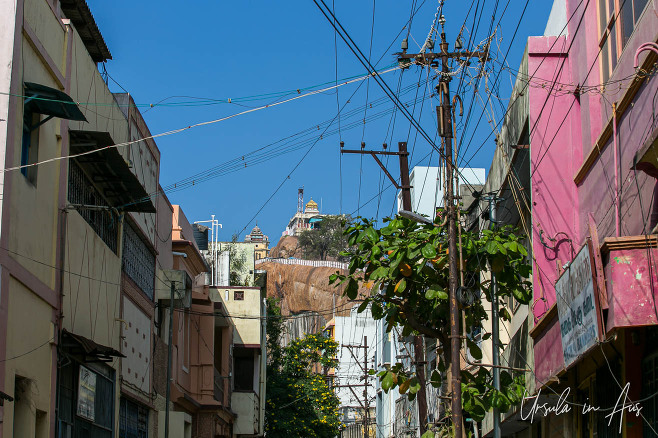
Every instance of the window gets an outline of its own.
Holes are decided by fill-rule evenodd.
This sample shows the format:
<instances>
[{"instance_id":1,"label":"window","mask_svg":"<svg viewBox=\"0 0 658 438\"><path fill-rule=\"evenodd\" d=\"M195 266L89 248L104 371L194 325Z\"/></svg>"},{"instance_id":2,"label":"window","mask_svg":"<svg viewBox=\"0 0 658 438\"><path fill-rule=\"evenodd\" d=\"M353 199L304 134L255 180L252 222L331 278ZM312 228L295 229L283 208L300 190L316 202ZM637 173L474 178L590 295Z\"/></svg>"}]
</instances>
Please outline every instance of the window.
<instances>
[{"instance_id":1,"label":"window","mask_svg":"<svg viewBox=\"0 0 658 438\"><path fill-rule=\"evenodd\" d=\"M252 349L242 348L234 348L234 387L235 391L253 391L254 387L253 383L254 377L254 354Z\"/></svg>"},{"instance_id":2,"label":"window","mask_svg":"<svg viewBox=\"0 0 658 438\"><path fill-rule=\"evenodd\" d=\"M148 408L122 397L120 401L120 407L119 438L148 438Z\"/></svg>"},{"instance_id":3,"label":"window","mask_svg":"<svg viewBox=\"0 0 658 438\"><path fill-rule=\"evenodd\" d=\"M148 247L140 237L137 232L130 224L126 222L124 228L123 257L122 263L124 271L151 300L154 296L155 266L155 257Z\"/></svg>"},{"instance_id":4,"label":"window","mask_svg":"<svg viewBox=\"0 0 658 438\"><path fill-rule=\"evenodd\" d=\"M599 0L598 4L599 26L599 46L601 50L601 64L602 82L607 82L615 68L618 60L635 27L638 22L640 17L648 2L647 0Z\"/></svg>"},{"instance_id":5,"label":"window","mask_svg":"<svg viewBox=\"0 0 658 438\"><path fill-rule=\"evenodd\" d=\"M234 291L234 300L244 300L244 291Z\"/></svg>"},{"instance_id":6,"label":"window","mask_svg":"<svg viewBox=\"0 0 658 438\"><path fill-rule=\"evenodd\" d=\"M21 153L21 160L20 165L24 166L36 163L38 159L39 127L41 123L39 114L33 112L26 107L24 110L22 146ZM38 166L21 167L21 172L31 184L36 186L37 178L37 172Z\"/></svg>"},{"instance_id":7,"label":"window","mask_svg":"<svg viewBox=\"0 0 658 438\"><path fill-rule=\"evenodd\" d=\"M107 202L85 174L75 160L69 160L68 202L75 206L78 212L112 251L117 253L117 242L119 217L109 209L95 208L90 208L94 206L102 207L107 206Z\"/></svg>"},{"instance_id":8,"label":"window","mask_svg":"<svg viewBox=\"0 0 658 438\"><path fill-rule=\"evenodd\" d=\"M113 437L114 417L114 401L115 387L114 370L106 365L100 364L95 365L89 364L81 365L73 360L69 360L67 364L61 367L59 378L59 397L58 422L60 430L58 436L68 437L66 436L109 438Z\"/></svg>"}]
</instances>

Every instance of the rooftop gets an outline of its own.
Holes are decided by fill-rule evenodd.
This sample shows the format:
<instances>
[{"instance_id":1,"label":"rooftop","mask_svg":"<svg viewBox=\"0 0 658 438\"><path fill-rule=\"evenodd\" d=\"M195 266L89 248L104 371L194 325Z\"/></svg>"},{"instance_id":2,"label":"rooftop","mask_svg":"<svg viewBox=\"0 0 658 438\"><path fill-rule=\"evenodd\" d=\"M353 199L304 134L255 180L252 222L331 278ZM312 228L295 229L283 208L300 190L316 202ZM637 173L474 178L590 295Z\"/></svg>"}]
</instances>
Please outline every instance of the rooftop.
<instances>
[{"instance_id":1,"label":"rooftop","mask_svg":"<svg viewBox=\"0 0 658 438\"><path fill-rule=\"evenodd\" d=\"M105 42L86 1L87 0L60 0L60 6L66 18L70 19L73 25L77 30L91 57L94 62L103 62L112 58L111 54Z\"/></svg>"}]
</instances>

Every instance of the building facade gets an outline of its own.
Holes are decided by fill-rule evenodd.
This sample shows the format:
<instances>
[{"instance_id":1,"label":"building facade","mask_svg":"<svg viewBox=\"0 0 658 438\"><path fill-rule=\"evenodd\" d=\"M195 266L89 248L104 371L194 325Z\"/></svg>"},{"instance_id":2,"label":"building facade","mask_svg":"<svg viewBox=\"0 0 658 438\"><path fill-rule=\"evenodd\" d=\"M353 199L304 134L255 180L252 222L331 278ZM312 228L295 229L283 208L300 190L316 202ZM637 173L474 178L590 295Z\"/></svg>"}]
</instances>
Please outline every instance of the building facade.
<instances>
[{"instance_id":1,"label":"building facade","mask_svg":"<svg viewBox=\"0 0 658 438\"><path fill-rule=\"evenodd\" d=\"M246 235L245 242L255 243L255 260L258 260L269 257L269 240L268 236L264 235L259 227L256 225L252 230L250 234Z\"/></svg>"},{"instance_id":2,"label":"building facade","mask_svg":"<svg viewBox=\"0 0 658 438\"><path fill-rule=\"evenodd\" d=\"M282 236L298 236L302 231L314 228L314 224L320 221L324 215L319 211L318 204L311 199L305 206L303 210L300 208L290 220L285 230L282 234Z\"/></svg>"}]
</instances>

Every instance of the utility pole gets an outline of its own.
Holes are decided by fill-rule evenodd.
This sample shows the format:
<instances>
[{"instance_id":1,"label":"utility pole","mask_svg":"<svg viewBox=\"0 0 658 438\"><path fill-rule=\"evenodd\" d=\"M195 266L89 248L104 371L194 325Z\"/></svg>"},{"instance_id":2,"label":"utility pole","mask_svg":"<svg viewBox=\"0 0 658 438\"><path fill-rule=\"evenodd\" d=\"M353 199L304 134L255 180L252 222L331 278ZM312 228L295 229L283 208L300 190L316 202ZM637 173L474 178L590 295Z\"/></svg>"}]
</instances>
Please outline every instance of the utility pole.
<instances>
[{"instance_id":1,"label":"utility pole","mask_svg":"<svg viewBox=\"0 0 658 438\"><path fill-rule=\"evenodd\" d=\"M442 138L444 147L443 154L446 163L447 179L447 184L444 204L447 209L448 216L449 264L449 295L451 370L451 401L452 419L454 430L454 437L461 438L463 435L460 363L461 338L459 325L460 313L457 298L457 290L460 276L458 262L456 216L454 185L455 166L453 155L452 109L449 86L451 79L448 63L450 59L469 58L478 57L483 63L488 57L488 46L484 52L468 51L448 52L448 46L444 29L445 19L442 14L439 20L442 27L440 37L440 53L428 53L408 54L405 49L398 57L399 63L409 65L411 61L421 65L427 65L438 66L437 60L441 60L441 78L436 88L440 98L441 105L437 107L437 114L439 129L439 134Z\"/></svg>"},{"instance_id":2,"label":"utility pole","mask_svg":"<svg viewBox=\"0 0 658 438\"><path fill-rule=\"evenodd\" d=\"M363 438L369 438L370 406L370 401L368 395L369 382L368 363L368 351L367 336L364 336L363 341L363 345L342 345L343 348L347 348L355 362L361 369L363 373L361 380L365 380L363 384L351 384L335 385L334 388L338 388L345 387L349 388L364 412L364 419L363 423L364 427L363 434ZM363 365L354 350L355 349L363 349ZM364 387L363 393L363 402L354 389L358 387Z\"/></svg>"},{"instance_id":3,"label":"utility pole","mask_svg":"<svg viewBox=\"0 0 658 438\"><path fill-rule=\"evenodd\" d=\"M386 151L387 145L383 145L384 151L379 151L365 150L365 142L361 142L361 150L344 150L344 142L341 142L341 153L371 154L397 190L401 190L403 210L408 211L412 211L412 204L411 200L410 189L408 158L407 142L398 142L398 152ZM416 376L419 382L420 389L416 395L418 410L419 426L421 435L426 432L428 423L427 416L427 399L426 386L424 344L422 337L417 334L414 338L414 360L416 371ZM400 175L400 184L395 180L378 158L377 155L399 155Z\"/></svg>"},{"instance_id":4,"label":"utility pole","mask_svg":"<svg viewBox=\"0 0 658 438\"><path fill-rule=\"evenodd\" d=\"M168 339L168 352L167 369L166 392L166 402L165 421L164 438L169 438L169 421L171 389L171 378L172 356L173 330L173 314L174 310L175 286L175 281L171 281L169 316Z\"/></svg>"},{"instance_id":5,"label":"utility pole","mask_svg":"<svg viewBox=\"0 0 658 438\"><path fill-rule=\"evenodd\" d=\"M493 378L494 388L500 392L500 374L499 341L499 327L497 293L497 286L496 275L492 269L491 276L491 293L492 315L493 373ZM489 204L489 212L490 228L494 229L497 225L497 219L496 212L497 202L502 199L493 194L484 198ZM501 438L500 421L500 414L498 408L493 408L493 415L494 420L493 435L494 438Z\"/></svg>"}]
</instances>

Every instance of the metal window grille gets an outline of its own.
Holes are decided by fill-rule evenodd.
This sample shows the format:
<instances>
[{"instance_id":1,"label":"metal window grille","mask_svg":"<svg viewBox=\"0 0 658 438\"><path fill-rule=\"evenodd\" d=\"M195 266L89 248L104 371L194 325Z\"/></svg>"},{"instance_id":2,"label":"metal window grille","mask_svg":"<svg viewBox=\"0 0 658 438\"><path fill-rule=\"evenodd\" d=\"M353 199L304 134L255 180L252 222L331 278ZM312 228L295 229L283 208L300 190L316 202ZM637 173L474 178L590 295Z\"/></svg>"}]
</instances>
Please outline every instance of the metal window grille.
<instances>
[{"instance_id":1,"label":"metal window grille","mask_svg":"<svg viewBox=\"0 0 658 438\"><path fill-rule=\"evenodd\" d=\"M69 363L60 368L59 383L58 436L65 437L81 437L110 438L114 436L114 403L115 385L114 370L104 365L99 365L90 370L96 375L96 385L94 391L94 420L90 421L76 414L78 399L78 385L79 363L70 360Z\"/></svg>"},{"instance_id":2,"label":"metal window grille","mask_svg":"<svg viewBox=\"0 0 658 438\"><path fill-rule=\"evenodd\" d=\"M120 438L148 438L148 408L121 397L120 404L120 411L119 434Z\"/></svg>"},{"instance_id":3,"label":"metal window grille","mask_svg":"<svg viewBox=\"0 0 658 438\"><path fill-rule=\"evenodd\" d=\"M74 160L69 160L69 167L68 198L69 203L73 204L78 212L113 252L117 253L117 242L119 218L110 210L105 210L86 208L81 206L107 206L107 203L100 193L93 185L91 181L84 173L80 167Z\"/></svg>"},{"instance_id":4,"label":"metal window grille","mask_svg":"<svg viewBox=\"0 0 658 438\"><path fill-rule=\"evenodd\" d=\"M141 289L150 299L154 299L155 261L155 256L150 250L130 224L126 223L124 227L123 256L122 264L123 270Z\"/></svg>"}]
</instances>

